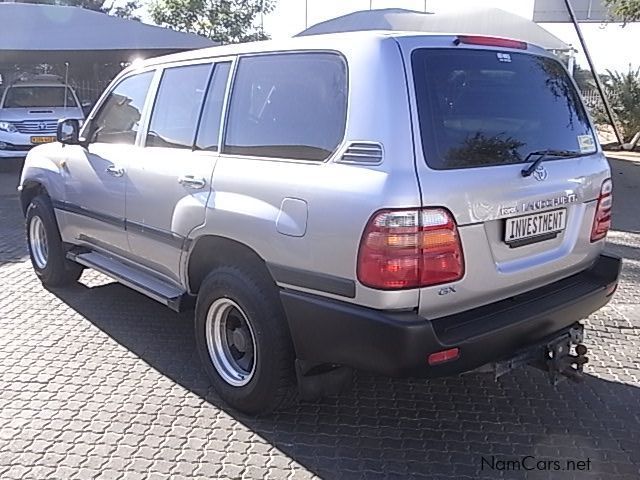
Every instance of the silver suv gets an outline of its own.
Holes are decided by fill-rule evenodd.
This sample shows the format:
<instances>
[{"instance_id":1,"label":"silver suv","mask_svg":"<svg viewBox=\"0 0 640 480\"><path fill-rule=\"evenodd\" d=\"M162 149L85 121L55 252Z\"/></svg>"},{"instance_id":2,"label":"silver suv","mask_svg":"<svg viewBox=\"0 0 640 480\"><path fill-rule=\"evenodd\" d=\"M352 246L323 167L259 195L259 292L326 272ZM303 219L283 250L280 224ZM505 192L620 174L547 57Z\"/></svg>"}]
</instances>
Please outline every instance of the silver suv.
<instances>
[{"instance_id":1,"label":"silver suv","mask_svg":"<svg viewBox=\"0 0 640 480\"><path fill-rule=\"evenodd\" d=\"M357 32L213 48L153 59L123 72L102 95L81 130L74 119L58 125L58 142L33 149L26 160L20 186L33 268L45 285L54 287L76 281L85 267L96 269L177 311L195 307L196 342L203 364L218 394L232 406L249 413L268 412L288 402L296 392L306 399L336 393L347 385L353 368L394 376L436 377L490 367L498 375L516 365L532 363L549 371L552 379L579 377L586 359L580 320L607 303L616 289L621 261L602 252L611 217L612 187L609 167L575 87L563 66L543 49L519 41L488 37Z\"/></svg>"},{"instance_id":2,"label":"silver suv","mask_svg":"<svg viewBox=\"0 0 640 480\"><path fill-rule=\"evenodd\" d=\"M8 86L0 96L0 159L12 157L25 157L28 151L34 146L55 141L57 124L59 119L68 118L75 118L81 121L84 117L81 105L74 90L70 86L66 85L56 75L37 75L20 79Z\"/></svg>"}]
</instances>

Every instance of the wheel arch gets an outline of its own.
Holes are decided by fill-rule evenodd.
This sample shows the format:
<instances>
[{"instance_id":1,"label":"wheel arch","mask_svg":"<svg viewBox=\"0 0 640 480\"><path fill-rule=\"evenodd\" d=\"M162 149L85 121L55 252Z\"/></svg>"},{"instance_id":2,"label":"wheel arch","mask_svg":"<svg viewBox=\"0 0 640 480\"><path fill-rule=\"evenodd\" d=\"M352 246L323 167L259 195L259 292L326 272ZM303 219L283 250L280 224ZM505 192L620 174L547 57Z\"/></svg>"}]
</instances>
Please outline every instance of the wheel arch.
<instances>
[{"instance_id":1,"label":"wheel arch","mask_svg":"<svg viewBox=\"0 0 640 480\"><path fill-rule=\"evenodd\" d=\"M36 197L40 195L45 195L50 201L50 196L48 190L42 182L38 180L25 180L21 186L20 197L21 206L23 215L26 215L27 209L32 200Z\"/></svg>"},{"instance_id":2,"label":"wheel arch","mask_svg":"<svg viewBox=\"0 0 640 480\"><path fill-rule=\"evenodd\" d=\"M276 285L275 281L269 270L265 261L253 248L241 242L226 237L215 235L204 235L193 240L193 245L190 249L186 263L186 274L187 286L190 293L197 294L207 274L217 267L223 265L236 265L248 267Z\"/></svg>"}]
</instances>

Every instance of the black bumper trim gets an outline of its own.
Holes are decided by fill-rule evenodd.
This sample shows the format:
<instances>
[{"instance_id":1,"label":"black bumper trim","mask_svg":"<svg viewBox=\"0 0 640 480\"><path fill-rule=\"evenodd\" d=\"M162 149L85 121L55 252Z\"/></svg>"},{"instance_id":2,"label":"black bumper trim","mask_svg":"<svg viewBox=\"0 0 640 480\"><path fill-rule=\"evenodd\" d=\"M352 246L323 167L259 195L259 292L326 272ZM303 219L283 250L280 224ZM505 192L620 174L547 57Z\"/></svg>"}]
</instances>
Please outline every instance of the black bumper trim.
<instances>
[{"instance_id":1,"label":"black bumper trim","mask_svg":"<svg viewBox=\"0 0 640 480\"><path fill-rule=\"evenodd\" d=\"M610 300L612 287L617 283L621 267L621 259L608 255L601 255L590 268L572 276L537 289L488 305L457 314L432 320L421 317L415 312L397 312L381 311L291 290L281 290L281 296L298 358L311 364L338 364L391 376L424 376L431 377L461 373L472 370L487 363L507 358L518 351L570 326L605 305ZM431 367L427 363L428 354L453 347L460 347L459 360Z\"/></svg>"}]
</instances>

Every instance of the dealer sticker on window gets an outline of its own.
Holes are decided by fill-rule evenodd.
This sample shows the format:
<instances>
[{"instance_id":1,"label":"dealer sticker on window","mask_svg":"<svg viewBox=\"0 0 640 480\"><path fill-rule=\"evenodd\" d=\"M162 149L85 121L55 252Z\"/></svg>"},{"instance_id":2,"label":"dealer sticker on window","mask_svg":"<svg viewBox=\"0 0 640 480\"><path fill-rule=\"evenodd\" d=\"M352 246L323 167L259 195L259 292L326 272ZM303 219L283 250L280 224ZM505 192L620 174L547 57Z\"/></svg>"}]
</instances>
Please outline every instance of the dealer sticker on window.
<instances>
[{"instance_id":1,"label":"dealer sticker on window","mask_svg":"<svg viewBox=\"0 0 640 480\"><path fill-rule=\"evenodd\" d=\"M595 151L595 143L593 137L590 135L578 135L577 138L581 154L582 153L591 153Z\"/></svg>"}]
</instances>

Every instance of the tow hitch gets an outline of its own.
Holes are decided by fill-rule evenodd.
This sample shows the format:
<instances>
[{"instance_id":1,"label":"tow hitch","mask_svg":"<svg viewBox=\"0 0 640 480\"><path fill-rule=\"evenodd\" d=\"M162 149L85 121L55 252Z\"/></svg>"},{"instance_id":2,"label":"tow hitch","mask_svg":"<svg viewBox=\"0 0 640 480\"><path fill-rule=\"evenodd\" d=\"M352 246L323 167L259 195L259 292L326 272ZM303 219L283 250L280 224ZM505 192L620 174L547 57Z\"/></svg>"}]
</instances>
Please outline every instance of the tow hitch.
<instances>
[{"instance_id":1,"label":"tow hitch","mask_svg":"<svg viewBox=\"0 0 640 480\"><path fill-rule=\"evenodd\" d=\"M583 325L577 323L553 338L519 352L513 357L507 360L496 362L490 366L496 379L516 368L527 365L533 366L547 372L551 382L554 386L567 378L575 382L583 381L583 367L588 362L587 349L583 343Z\"/></svg>"}]
</instances>

